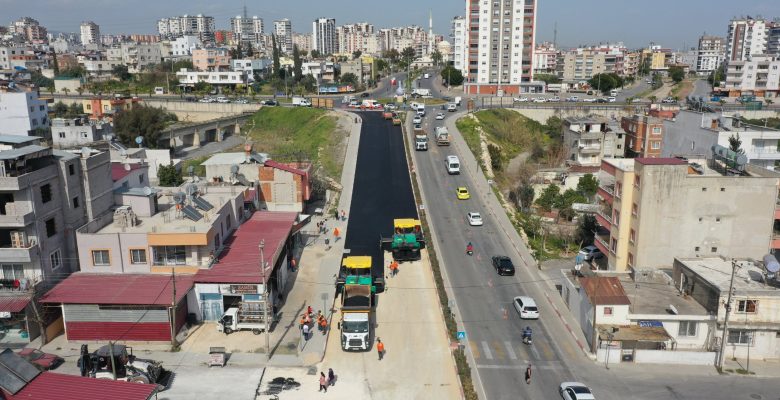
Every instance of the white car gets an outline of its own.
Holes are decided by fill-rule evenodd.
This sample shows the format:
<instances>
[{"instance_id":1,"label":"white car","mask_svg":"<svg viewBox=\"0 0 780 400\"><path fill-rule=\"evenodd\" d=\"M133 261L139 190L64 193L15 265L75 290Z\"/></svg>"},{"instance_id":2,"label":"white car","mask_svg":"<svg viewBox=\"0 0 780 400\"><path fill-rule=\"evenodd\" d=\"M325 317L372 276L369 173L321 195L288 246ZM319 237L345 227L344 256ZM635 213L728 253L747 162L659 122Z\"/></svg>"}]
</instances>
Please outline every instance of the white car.
<instances>
[{"instance_id":1,"label":"white car","mask_svg":"<svg viewBox=\"0 0 780 400\"><path fill-rule=\"evenodd\" d=\"M587 102L591 103L596 101L596 99L594 98L587 98L583 99L583 102Z\"/></svg>"},{"instance_id":2,"label":"white car","mask_svg":"<svg viewBox=\"0 0 780 400\"><path fill-rule=\"evenodd\" d=\"M529 101L528 97L520 97L518 98L513 98L513 101L516 102L527 102Z\"/></svg>"},{"instance_id":3,"label":"white car","mask_svg":"<svg viewBox=\"0 0 780 400\"><path fill-rule=\"evenodd\" d=\"M420 115L416 115L412 120L413 124L421 124L422 122L422 117Z\"/></svg>"},{"instance_id":4,"label":"white car","mask_svg":"<svg viewBox=\"0 0 780 400\"><path fill-rule=\"evenodd\" d=\"M513 305L519 315L521 319L539 319L539 311L537 305L534 300L530 297L526 296L518 296L513 298Z\"/></svg>"},{"instance_id":5,"label":"white car","mask_svg":"<svg viewBox=\"0 0 780 400\"><path fill-rule=\"evenodd\" d=\"M562 100L557 96L547 99L548 102L559 102Z\"/></svg>"},{"instance_id":6,"label":"white car","mask_svg":"<svg viewBox=\"0 0 780 400\"><path fill-rule=\"evenodd\" d=\"M612 103L616 102L616 98L611 96L607 98L607 101L611 103Z\"/></svg>"},{"instance_id":7,"label":"white car","mask_svg":"<svg viewBox=\"0 0 780 400\"><path fill-rule=\"evenodd\" d=\"M533 102L538 103L543 103L547 101L546 99L542 97L537 97L539 98L534 98Z\"/></svg>"},{"instance_id":8,"label":"white car","mask_svg":"<svg viewBox=\"0 0 780 400\"><path fill-rule=\"evenodd\" d=\"M442 113L437 113L436 117L434 118L437 120L441 120L445 119L445 115Z\"/></svg>"},{"instance_id":9,"label":"white car","mask_svg":"<svg viewBox=\"0 0 780 400\"><path fill-rule=\"evenodd\" d=\"M467 218L469 225L474 226L481 226L483 225L483 221L481 216L480 213L476 212L470 212L467 214Z\"/></svg>"},{"instance_id":10,"label":"white car","mask_svg":"<svg viewBox=\"0 0 780 400\"><path fill-rule=\"evenodd\" d=\"M596 400L592 393L590 389L585 384L578 382L562 382L559 388L559 392L562 398L566 400Z\"/></svg>"}]
</instances>

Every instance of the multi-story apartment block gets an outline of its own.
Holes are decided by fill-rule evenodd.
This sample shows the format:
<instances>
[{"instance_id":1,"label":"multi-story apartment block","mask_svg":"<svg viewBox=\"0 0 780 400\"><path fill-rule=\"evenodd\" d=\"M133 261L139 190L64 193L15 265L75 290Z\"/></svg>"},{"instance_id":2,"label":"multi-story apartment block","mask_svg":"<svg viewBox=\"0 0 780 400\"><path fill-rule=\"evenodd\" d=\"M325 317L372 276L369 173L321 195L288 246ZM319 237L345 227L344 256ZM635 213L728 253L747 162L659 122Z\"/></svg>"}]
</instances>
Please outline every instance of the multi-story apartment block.
<instances>
[{"instance_id":1,"label":"multi-story apartment block","mask_svg":"<svg viewBox=\"0 0 780 400\"><path fill-rule=\"evenodd\" d=\"M468 51L467 47L468 23L465 17L461 16L455 16L451 23L451 32L450 36L452 44L452 52L451 56L454 68L462 72L465 72L467 61L467 57Z\"/></svg>"},{"instance_id":2,"label":"multi-story apartment block","mask_svg":"<svg viewBox=\"0 0 780 400\"><path fill-rule=\"evenodd\" d=\"M336 23L334 18L318 18L313 21L312 26L312 49L315 50L324 55L336 53L338 50L336 36Z\"/></svg>"},{"instance_id":3,"label":"multi-story apartment block","mask_svg":"<svg viewBox=\"0 0 780 400\"><path fill-rule=\"evenodd\" d=\"M162 54L161 47L156 43L122 43L119 47L122 63L126 65L131 72L139 72L143 69L149 66L162 63ZM107 54L111 54L110 61L117 53L115 49Z\"/></svg>"},{"instance_id":4,"label":"multi-story apartment block","mask_svg":"<svg viewBox=\"0 0 780 400\"><path fill-rule=\"evenodd\" d=\"M215 25L213 17L199 14L195 16L186 15L179 17L164 18L158 21L158 32L161 37L172 39L180 36L187 35L197 36L201 41L208 42L214 42Z\"/></svg>"},{"instance_id":5,"label":"multi-story apartment block","mask_svg":"<svg viewBox=\"0 0 780 400\"><path fill-rule=\"evenodd\" d=\"M216 87L223 86L233 86L239 84L246 83L247 78L244 71L231 71L227 70L213 71L188 71L187 69L183 69L175 73L181 85L188 88L193 88L197 83L202 82L209 84Z\"/></svg>"},{"instance_id":6,"label":"multi-story apartment block","mask_svg":"<svg viewBox=\"0 0 780 400\"><path fill-rule=\"evenodd\" d=\"M596 233L595 244L606 256L606 267L609 271L639 273L643 270L653 270L672 267L675 257L723 256L728 257L757 257L767 253L770 245L780 174L748 165L735 169L725 159L713 158L687 161L679 158L604 159L601 164L598 194L600 209L596 216L600 228Z\"/></svg>"},{"instance_id":7,"label":"multi-story apartment block","mask_svg":"<svg viewBox=\"0 0 780 400\"><path fill-rule=\"evenodd\" d=\"M82 271L96 273L163 273L192 274L209 267L227 239L244 219L244 191L222 186L210 186L188 183L183 187L174 189L173 194L165 195L158 190L146 187L128 187L115 191L113 196L116 206L113 211L98 216L76 230L76 239L79 245L78 253Z\"/></svg>"},{"instance_id":8,"label":"multi-story apartment block","mask_svg":"<svg viewBox=\"0 0 780 400\"><path fill-rule=\"evenodd\" d=\"M571 165L596 167L600 165L603 158L610 157L623 157L624 151L624 134L617 122L604 117L590 116L588 117L569 117L564 120L563 133L563 141L567 154L567 163Z\"/></svg>"},{"instance_id":9,"label":"multi-story apartment block","mask_svg":"<svg viewBox=\"0 0 780 400\"><path fill-rule=\"evenodd\" d=\"M661 157L664 132L664 121L660 118L639 114L628 117L621 118L621 126L625 133L625 139L624 146L626 158L656 158Z\"/></svg>"},{"instance_id":10,"label":"multi-story apartment block","mask_svg":"<svg viewBox=\"0 0 780 400\"><path fill-rule=\"evenodd\" d=\"M537 5L535 0L492 1L476 0L468 0L466 10L469 21L468 51L468 67L465 72L464 91L469 94L496 94L521 92L521 83L531 81L533 77L533 54L535 41Z\"/></svg>"},{"instance_id":11,"label":"multi-story apartment block","mask_svg":"<svg viewBox=\"0 0 780 400\"><path fill-rule=\"evenodd\" d=\"M379 43L378 38L374 30L374 26L368 23L364 22L362 23L348 24L336 27L336 42L337 52L343 54L351 54L360 50L363 54L375 54L379 53Z\"/></svg>"},{"instance_id":12,"label":"multi-story apartment block","mask_svg":"<svg viewBox=\"0 0 780 400\"><path fill-rule=\"evenodd\" d=\"M418 26L410 26L406 27L400 27L380 29L378 35L381 50L384 51L394 49L400 53L404 49L408 47L415 49L416 57L420 57L427 54L429 44L428 34L425 30Z\"/></svg>"},{"instance_id":13,"label":"multi-story apartment block","mask_svg":"<svg viewBox=\"0 0 780 400\"><path fill-rule=\"evenodd\" d=\"M201 49L196 49L192 51L192 60L194 68L198 71L214 71L221 72L230 70L230 55L227 48L203 48Z\"/></svg>"},{"instance_id":14,"label":"multi-story apartment block","mask_svg":"<svg viewBox=\"0 0 780 400\"><path fill-rule=\"evenodd\" d=\"M94 142L107 139L112 130L110 124L97 121L91 121L88 119L74 118L70 119L60 118L54 118L52 121L52 139L53 147L58 149L73 148L89 145Z\"/></svg>"},{"instance_id":15,"label":"multi-story apartment block","mask_svg":"<svg viewBox=\"0 0 780 400\"><path fill-rule=\"evenodd\" d=\"M700 74L709 74L719 68L725 57L725 39L721 37L705 35L700 37L698 44L697 55L695 70Z\"/></svg>"},{"instance_id":16,"label":"multi-story apartment block","mask_svg":"<svg viewBox=\"0 0 780 400\"><path fill-rule=\"evenodd\" d=\"M310 53L312 49L312 34L304 34L294 33L292 38L293 42L293 45L298 47L299 51L304 52Z\"/></svg>"},{"instance_id":17,"label":"multi-story apartment block","mask_svg":"<svg viewBox=\"0 0 780 400\"><path fill-rule=\"evenodd\" d=\"M47 29L39 24L38 20L28 17L23 17L18 20L13 22L10 27L13 34L21 37L29 43L36 44L46 43L48 39Z\"/></svg>"},{"instance_id":18,"label":"multi-story apartment block","mask_svg":"<svg viewBox=\"0 0 780 400\"><path fill-rule=\"evenodd\" d=\"M575 83L589 80L595 75L603 73L614 73L620 75L625 75L624 66L625 55L627 52L626 48L621 44L617 44L573 49L562 53L559 57L557 68L559 78L568 83Z\"/></svg>"},{"instance_id":19,"label":"multi-story apartment block","mask_svg":"<svg viewBox=\"0 0 780 400\"><path fill-rule=\"evenodd\" d=\"M276 37L277 44L280 48L282 53L292 54L292 36L293 34L291 21L286 18L281 20L275 20L273 33Z\"/></svg>"},{"instance_id":20,"label":"multi-story apartment block","mask_svg":"<svg viewBox=\"0 0 780 400\"><path fill-rule=\"evenodd\" d=\"M23 88L16 86L23 90L13 91L0 91L0 130L0 134L11 135L20 135L41 136L48 133L49 124L48 115L48 106L46 101L40 99L38 91L30 88Z\"/></svg>"},{"instance_id":21,"label":"multi-story apartment block","mask_svg":"<svg viewBox=\"0 0 780 400\"><path fill-rule=\"evenodd\" d=\"M108 120L112 120L114 115L123 111L131 110L135 107L142 105L142 101L139 97L125 98L105 98L98 96L96 96L90 99L82 100L82 106L85 113L88 114L90 119L95 121L107 119Z\"/></svg>"},{"instance_id":22,"label":"multi-story apartment block","mask_svg":"<svg viewBox=\"0 0 780 400\"><path fill-rule=\"evenodd\" d=\"M780 59L769 56L753 55L749 61L729 61L727 65L725 85L722 89L728 92L728 97L737 97L743 95L753 95L761 97L776 97L780 88Z\"/></svg>"},{"instance_id":23,"label":"multi-story apartment block","mask_svg":"<svg viewBox=\"0 0 780 400\"><path fill-rule=\"evenodd\" d=\"M0 69L11 69L13 66L13 61L19 56L24 55L28 53L28 48L24 46L12 46L0 46Z\"/></svg>"},{"instance_id":24,"label":"multi-story apartment block","mask_svg":"<svg viewBox=\"0 0 780 400\"><path fill-rule=\"evenodd\" d=\"M728 28L726 48L726 59L728 64L734 61L750 61L753 56L766 54L767 46L767 23L764 19L743 18L731 20Z\"/></svg>"},{"instance_id":25,"label":"multi-story apartment block","mask_svg":"<svg viewBox=\"0 0 780 400\"><path fill-rule=\"evenodd\" d=\"M640 70L642 59L642 53L638 51L630 51L625 53L624 52L623 69L623 75L627 77L634 77L638 75Z\"/></svg>"},{"instance_id":26,"label":"multi-story apartment block","mask_svg":"<svg viewBox=\"0 0 780 400\"><path fill-rule=\"evenodd\" d=\"M36 144L27 137L0 136L0 146L6 147L0 154L0 283L1 304L6 305L10 299L19 306L14 310L4 310L12 313L11 331L7 332L4 342L11 341L29 342L40 334L37 324L29 320L29 309L34 289L46 289L79 269L76 241L73 232L96 215L106 212L112 206L112 196L108 152L95 152L88 149L75 153L54 150ZM26 330L29 334L26 339L18 330Z\"/></svg>"},{"instance_id":27,"label":"multi-story apartment block","mask_svg":"<svg viewBox=\"0 0 780 400\"><path fill-rule=\"evenodd\" d=\"M557 74L557 61L559 52L552 43L546 42L536 46L534 53L533 69L535 74Z\"/></svg>"},{"instance_id":28,"label":"multi-story apartment block","mask_svg":"<svg viewBox=\"0 0 780 400\"><path fill-rule=\"evenodd\" d=\"M176 57L187 57L192 55L192 51L202 46L202 43L196 36L186 35L178 38L170 42L171 44L171 56Z\"/></svg>"},{"instance_id":29,"label":"multi-story apartment block","mask_svg":"<svg viewBox=\"0 0 780 400\"><path fill-rule=\"evenodd\" d=\"M765 54L780 58L780 21L774 21L768 28L767 49Z\"/></svg>"},{"instance_id":30,"label":"multi-story apartment block","mask_svg":"<svg viewBox=\"0 0 780 400\"><path fill-rule=\"evenodd\" d=\"M84 46L92 44L100 44L100 33L99 26L95 23L91 21L86 21L81 23L80 28L80 32L81 42Z\"/></svg>"},{"instance_id":31,"label":"multi-story apartment block","mask_svg":"<svg viewBox=\"0 0 780 400\"><path fill-rule=\"evenodd\" d=\"M233 33L235 41L236 40L243 44L256 43L259 41L261 36L263 35L264 25L262 18L255 16L250 18L245 15L240 17L240 15L230 19L231 30Z\"/></svg>"}]
</instances>

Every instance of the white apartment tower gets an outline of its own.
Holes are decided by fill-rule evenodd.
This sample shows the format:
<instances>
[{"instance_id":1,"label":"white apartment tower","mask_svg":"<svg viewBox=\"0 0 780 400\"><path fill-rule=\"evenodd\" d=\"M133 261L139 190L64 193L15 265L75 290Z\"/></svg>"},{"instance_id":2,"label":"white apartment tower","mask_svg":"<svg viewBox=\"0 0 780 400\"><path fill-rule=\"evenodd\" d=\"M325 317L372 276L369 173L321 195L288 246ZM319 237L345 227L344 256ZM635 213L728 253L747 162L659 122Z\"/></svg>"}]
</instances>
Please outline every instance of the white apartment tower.
<instances>
[{"instance_id":1,"label":"white apartment tower","mask_svg":"<svg viewBox=\"0 0 780 400\"><path fill-rule=\"evenodd\" d=\"M522 83L531 81L533 77L532 65L536 30L536 0L467 0L467 17L469 21L469 32L467 37L468 49L468 66L465 72L464 92L468 94L513 94L522 92Z\"/></svg>"},{"instance_id":2,"label":"white apartment tower","mask_svg":"<svg viewBox=\"0 0 780 400\"><path fill-rule=\"evenodd\" d=\"M467 46L468 24L466 18L462 16L456 16L452 21L451 37L452 41L452 51L453 67L465 74L466 71L468 50Z\"/></svg>"},{"instance_id":3,"label":"white apartment tower","mask_svg":"<svg viewBox=\"0 0 780 400\"><path fill-rule=\"evenodd\" d=\"M317 51L323 55L336 53L337 49L335 19L329 18L318 18L312 22L312 49Z\"/></svg>"},{"instance_id":4,"label":"white apartment tower","mask_svg":"<svg viewBox=\"0 0 780 400\"><path fill-rule=\"evenodd\" d=\"M158 20L158 32L161 37L171 39L187 35L196 36L200 41L209 42L214 40L215 25L214 18L209 16L204 16L199 14L196 16L185 15L180 17L175 17L165 18Z\"/></svg>"},{"instance_id":5,"label":"white apartment tower","mask_svg":"<svg viewBox=\"0 0 780 400\"><path fill-rule=\"evenodd\" d=\"M274 28L273 32L276 37L277 43L283 53L292 53L292 30L291 21L287 18L280 20L274 20Z\"/></svg>"},{"instance_id":6,"label":"white apartment tower","mask_svg":"<svg viewBox=\"0 0 780 400\"><path fill-rule=\"evenodd\" d=\"M749 17L742 19L735 19L731 21L728 30L726 53L726 61L750 61L752 56L765 54L766 50L768 35L767 25L766 21L759 19L753 19Z\"/></svg>"},{"instance_id":7,"label":"white apartment tower","mask_svg":"<svg viewBox=\"0 0 780 400\"><path fill-rule=\"evenodd\" d=\"M725 39L721 37L704 35L700 37L698 44L696 64L696 71L701 74L708 74L714 71L720 66L723 61L725 53Z\"/></svg>"},{"instance_id":8,"label":"white apartment tower","mask_svg":"<svg viewBox=\"0 0 780 400\"><path fill-rule=\"evenodd\" d=\"M95 44L100 44L100 37L99 26L95 23L91 21L81 22L80 28L80 32L81 40L82 45Z\"/></svg>"}]
</instances>

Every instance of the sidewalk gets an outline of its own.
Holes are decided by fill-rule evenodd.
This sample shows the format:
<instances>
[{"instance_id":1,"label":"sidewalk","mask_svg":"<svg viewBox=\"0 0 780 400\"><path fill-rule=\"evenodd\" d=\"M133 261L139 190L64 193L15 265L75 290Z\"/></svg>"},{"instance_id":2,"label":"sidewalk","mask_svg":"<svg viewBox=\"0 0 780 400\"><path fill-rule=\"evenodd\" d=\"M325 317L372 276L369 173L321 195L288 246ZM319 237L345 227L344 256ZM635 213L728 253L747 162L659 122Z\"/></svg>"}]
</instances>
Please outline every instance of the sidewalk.
<instances>
[{"instance_id":1,"label":"sidewalk","mask_svg":"<svg viewBox=\"0 0 780 400\"><path fill-rule=\"evenodd\" d=\"M338 273L346 235L347 221L335 220L331 210L326 209L324 215L314 217L303 234L305 242L303 250L298 259L298 268L290 282L292 288L286 296L285 302L280 311L282 317L275 329L281 332L272 343L272 357L270 365L309 366L319 363L325 352L328 335L322 335L315 325L311 328L309 340L303 340L298 321L309 305L315 313L320 309L329 321L329 330L334 322L332 311L335 292L335 277ZM344 210L349 219L353 187L360 136L361 120L355 123L355 114L338 112L343 119L341 125L351 126L341 180L342 189L336 210ZM316 231L316 224L323 220L327 229L326 235ZM335 241L333 235L334 227L340 230L339 240ZM331 248L328 250L325 244L325 238L329 239Z\"/></svg>"},{"instance_id":2,"label":"sidewalk","mask_svg":"<svg viewBox=\"0 0 780 400\"><path fill-rule=\"evenodd\" d=\"M732 375L741 375L747 377L766 377L777 378L780 374L780 360L773 360L751 359L748 366L748 359L738 359L734 360L728 356L728 352L725 352L726 356L723 366L723 372Z\"/></svg>"}]
</instances>

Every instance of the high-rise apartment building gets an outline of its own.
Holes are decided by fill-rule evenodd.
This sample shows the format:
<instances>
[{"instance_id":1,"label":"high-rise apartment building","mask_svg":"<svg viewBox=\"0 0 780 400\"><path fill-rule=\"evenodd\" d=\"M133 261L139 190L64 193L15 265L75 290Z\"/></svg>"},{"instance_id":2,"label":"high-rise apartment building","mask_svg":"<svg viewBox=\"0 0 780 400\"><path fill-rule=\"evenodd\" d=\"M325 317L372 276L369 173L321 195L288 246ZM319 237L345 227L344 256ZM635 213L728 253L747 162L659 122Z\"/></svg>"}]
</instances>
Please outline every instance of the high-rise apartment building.
<instances>
[{"instance_id":1,"label":"high-rise apartment building","mask_svg":"<svg viewBox=\"0 0 780 400\"><path fill-rule=\"evenodd\" d=\"M559 51L556 49L554 44L546 42L536 46L534 51L533 66L534 74L556 74L557 68L557 63Z\"/></svg>"},{"instance_id":2,"label":"high-rise apartment building","mask_svg":"<svg viewBox=\"0 0 780 400\"><path fill-rule=\"evenodd\" d=\"M234 39L244 44L251 43L255 43L259 41L263 33L264 24L262 18L255 16L250 18L245 15L243 16L237 16L230 19L231 30L234 36Z\"/></svg>"},{"instance_id":3,"label":"high-rise apartment building","mask_svg":"<svg viewBox=\"0 0 780 400\"><path fill-rule=\"evenodd\" d=\"M317 51L321 54L332 54L337 52L336 32L335 19L331 18L318 18L312 22L312 49Z\"/></svg>"},{"instance_id":4,"label":"high-rise apartment building","mask_svg":"<svg viewBox=\"0 0 780 400\"><path fill-rule=\"evenodd\" d=\"M164 38L171 39L186 35L196 36L200 40L204 42L214 42L215 25L214 18L209 16L204 16L199 14L195 16L186 15L179 17L163 18L158 21L158 33Z\"/></svg>"},{"instance_id":5,"label":"high-rise apartment building","mask_svg":"<svg viewBox=\"0 0 780 400\"><path fill-rule=\"evenodd\" d=\"M30 17L23 17L16 21L15 21L10 25L9 30L13 33L24 38L28 42L37 44L40 43L44 43L48 41L47 29L40 25L38 21Z\"/></svg>"},{"instance_id":6,"label":"high-rise apartment building","mask_svg":"<svg viewBox=\"0 0 780 400\"><path fill-rule=\"evenodd\" d=\"M91 21L86 21L81 23L80 28L81 41L82 45L95 44L100 44L100 35L99 26L95 23Z\"/></svg>"},{"instance_id":7,"label":"high-rise apartment building","mask_svg":"<svg viewBox=\"0 0 780 400\"><path fill-rule=\"evenodd\" d=\"M336 52L350 54L360 50L363 53L373 53L377 52L378 40L374 30L374 25L364 22L363 23L347 24L336 27Z\"/></svg>"},{"instance_id":8,"label":"high-rise apartment building","mask_svg":"<svg viewBox=\"0 0 780 400\"><path fill-rule=\"evenodd\" d=\"M531 82L533 75L532 67L536 25L536 0L505 0L499 1L467 0L466 14L469 21L468 50L468 67L465 72L464 91L469 94L486 94L517 93L521 92L521 82Z\"/></svg>"},{"instance_id":9,"label":"high-rise apartment building","mask_svg":"<svg viewBox=\"0 0 780 400\"><path fill-rule=\"evenodd\" d=\"M312 34L305 34L293 33L293 45L298 47L299 51L304 52L310 53L312 49Z\"/></svg>"},{"instance_id":10,"label":"high-rise apartment building","mask_svg":"<svg viewBox=\"0 0 780 400\"><path fill-rule=\"evenodd\" d=\"M277 44L280 48L283 53L292 53L292 28L291 21L286 18L281 20L275 20L273 33L276 37Z\"/></svg>"},{"instance_id":11,"label":"high-rise apartment building","mask_svg":"<svg viewBox=\"0 0 780 400\"><path fill-rule=\"evenodd\" d=\"M744 19L731 19L728 29L726 53L726 59L728 62L733 61L750 61L753 56L765 54L767 47L767 22L762 19L742 18Z\"/></svg>"},{"instance_id":12,"label":"high-rise apartment building","mask_svg":"<svg viewBox=\"0 0 780 400\"><path fill-rule=\"evenodd\" d=\"M625 75L624 64L626 55L629 52L621 42L616 44L612 44L578 48L561 53L558 58L556 67L558 75L564 82L575 83L587 80L598 74L605 73L614 73L620 75Z\"/></svg>"},{"instance_id":13,"label":"high-rise apartment building","mask_svg":"<svg viewBox=\"0 0 780 400\"><path fill-rule=\"evenodd\" d=\"M468 50L467 45L468 23L465 17L461 16L456 16L452 21L451 31L452 53L453 67L464 73L466 68Z\"/></svg>"},{"instance_id":14,"label":"high-rise apartment building","mask_svg":"<svg viewBox=\"0 0 780 400\"><path fill-rule=\"evenodd\" d=\"M700 37L698 44L696 64L696 71L701 74L708 74L716 70L722 64L725 54L725 39L721 37L704 35Z\"/></svg>"}]
</instances>

